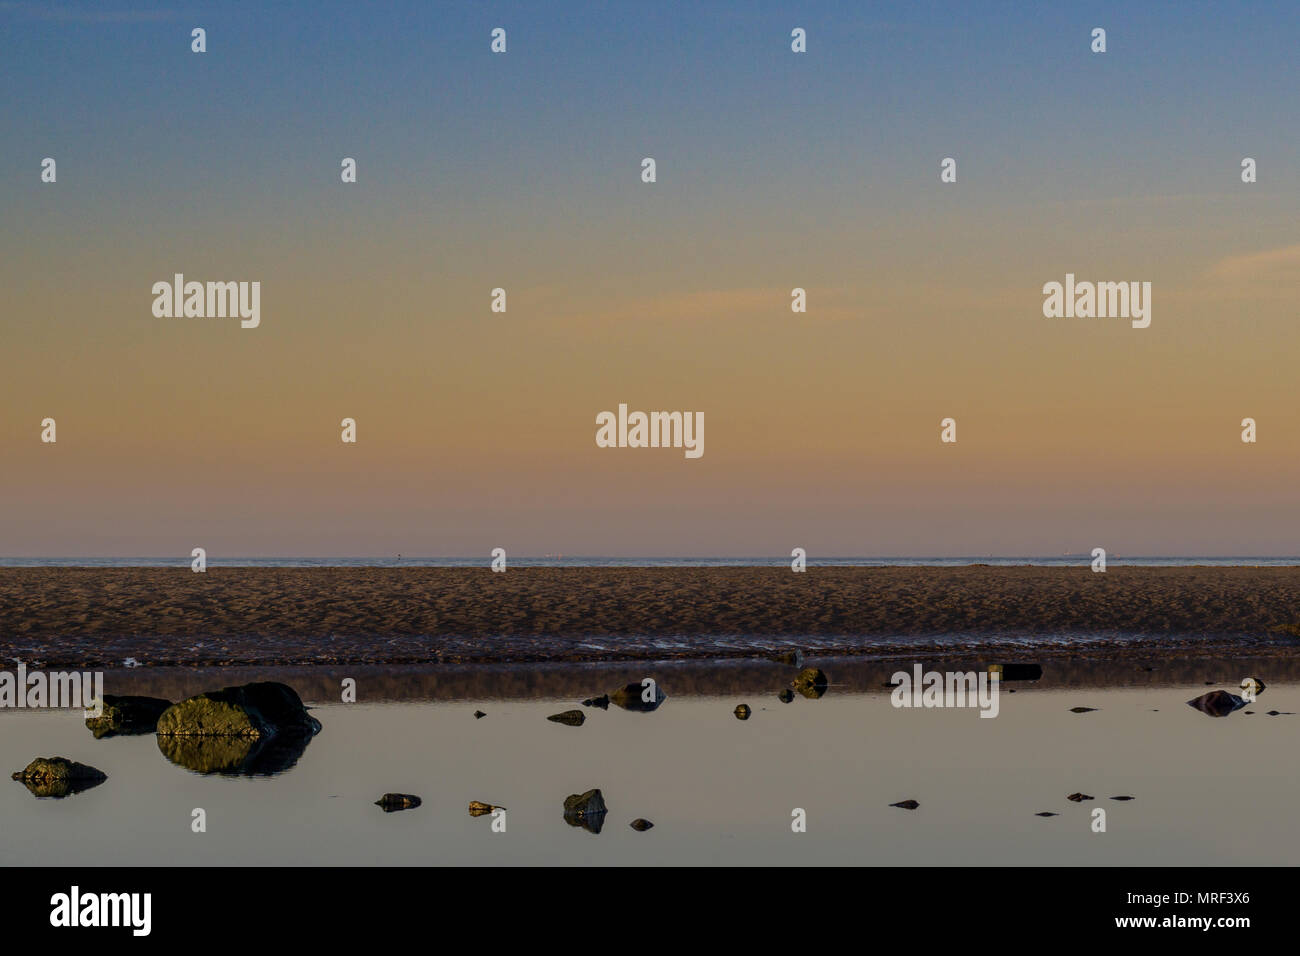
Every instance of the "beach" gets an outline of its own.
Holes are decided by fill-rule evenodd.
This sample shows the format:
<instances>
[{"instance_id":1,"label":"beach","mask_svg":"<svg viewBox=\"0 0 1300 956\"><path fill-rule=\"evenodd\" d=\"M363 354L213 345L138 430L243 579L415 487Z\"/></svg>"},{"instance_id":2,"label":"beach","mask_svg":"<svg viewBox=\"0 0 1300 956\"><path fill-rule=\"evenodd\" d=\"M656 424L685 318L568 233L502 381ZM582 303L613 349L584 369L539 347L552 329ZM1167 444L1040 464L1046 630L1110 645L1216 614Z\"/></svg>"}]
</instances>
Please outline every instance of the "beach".
<instances>
[{"instance_id":1,"label":"beach","mask_svg":"<svg viewBox=\"0 0 1300 956\"><path fill-rule=\"evenodd\" d=\"M11 568L0 571L0 655L52 667L195 666L639 661L761 657L795 647L823 655L869 655L882 658L981 652L1100 660L1166 653L1288 656L1300 649L1300 567L1113 567L1102 574L1080 567L811 567L802 574L779 568L513 568L504 573L462 568L208 568Z\"/></svg>"}]
</instances>

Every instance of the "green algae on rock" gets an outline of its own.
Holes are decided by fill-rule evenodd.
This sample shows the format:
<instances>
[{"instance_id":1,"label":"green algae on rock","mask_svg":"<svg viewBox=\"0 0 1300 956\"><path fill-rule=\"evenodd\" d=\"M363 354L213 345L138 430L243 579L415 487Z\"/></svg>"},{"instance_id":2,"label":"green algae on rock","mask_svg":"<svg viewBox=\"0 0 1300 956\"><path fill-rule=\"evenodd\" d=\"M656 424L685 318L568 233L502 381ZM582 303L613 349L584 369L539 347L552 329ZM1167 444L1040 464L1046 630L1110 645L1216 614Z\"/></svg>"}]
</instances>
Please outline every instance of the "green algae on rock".
<instances>
[{"instance_id":1,"label":"green algae on rock","mask_svg":"<svg viewBox=\"0 0 1300 956\"><path fill-rule=\"evenodd\" d=\"M32 760L24 770L13 773L11 779L22 782L34 796L61 798L89 789L103 783L108 776L96 768L60 757L39 757Z\"/></svg>"},{"instance_id":2,"label":"green algae on rock","mask_svg":"<svg viewBox=\"0 0 1300 956\"><path fill-rule=\"evenodd\" d=\"M158 718L157 733L162 736L269 737L281 732L311 734L319 733L320 723L309 715L297 694L287 685L276 682L256 682L201 694L172 705Z\"/></svg>"}]
</instances>

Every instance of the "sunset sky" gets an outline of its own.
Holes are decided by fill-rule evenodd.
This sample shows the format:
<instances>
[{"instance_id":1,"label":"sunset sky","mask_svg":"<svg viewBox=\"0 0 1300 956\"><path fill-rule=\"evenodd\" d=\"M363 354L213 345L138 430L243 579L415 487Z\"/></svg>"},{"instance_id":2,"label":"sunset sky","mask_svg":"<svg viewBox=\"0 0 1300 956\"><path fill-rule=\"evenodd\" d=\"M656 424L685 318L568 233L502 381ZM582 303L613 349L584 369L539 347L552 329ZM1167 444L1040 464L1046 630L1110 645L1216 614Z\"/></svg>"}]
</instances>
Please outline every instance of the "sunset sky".
<instances>
[{"instance_id":1,"label":"sunset sky","mask_svg":"<svg viewBox=\"0 0 1300 956\"><path fill-rule=\"evenodd\" d=\"M1127 555L1293 555L1300 551L1300 124L1294 122L1300 18L1293 5L1079 4L1074 12L1016 4L721 3L454 3L116 4L0 2L0 556L263 555L534 555L788 555L1046 555L1103 547ZM179 271L189 279L261 281L261 327L241 330L237 319L155 318L150 287ZM1081 280L1152 282L1152 326L1137 331L1124 319L1044 319L1042 286L1069 273ZM597 448L595 416L623 402L633 409L705 412L705 451ZM359 183L340 183L341 158L357 158ZM340 442L341 418L358 420L358 445ZM939 161L957 159L958 182L940 184ZM939 421L957 419L958 443L941 444ZM790 312L794 286L808 290L808 314ZM190 53L191 28L207 29L207 53ZM808 53L790 52L792 28L808 30ZM508 313L489 311L492 288L507 289ZM507 29L508 53L488 51L495 26ZM58 444L40 443L44 417L57 419ZM1258 421L1258 444L1239 440L1245 416ZM1107 53L1089 52L1095 26L1107 28ZM1258 183L1240 182L1245 156L1258 160ZM45 156L57 159L57 184L39 181ZM640 182L645 156L657 159L658 182Z\"/></svg>"}]
</instances>

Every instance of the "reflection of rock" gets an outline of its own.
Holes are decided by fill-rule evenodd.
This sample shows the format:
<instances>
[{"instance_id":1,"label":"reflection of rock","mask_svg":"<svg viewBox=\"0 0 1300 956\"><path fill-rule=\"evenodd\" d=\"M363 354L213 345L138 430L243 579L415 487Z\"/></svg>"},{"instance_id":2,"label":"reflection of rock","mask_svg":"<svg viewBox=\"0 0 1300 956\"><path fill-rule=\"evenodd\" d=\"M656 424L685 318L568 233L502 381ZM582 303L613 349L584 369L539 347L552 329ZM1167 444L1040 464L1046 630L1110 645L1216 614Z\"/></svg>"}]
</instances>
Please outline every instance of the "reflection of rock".
<instances>
[{"instance_id":1,"label":"reflection of rock","mask_svg":"<svg viewBox=\"0 0 1300 956\"><path fill-rule=\"evenodd\" d=\"M61 798L89 789L104 782L108 777L96 768L60 757L39 757L32 760L25 769L12 774L12 779L22 782L34 796Z\"/></svg>"},{"instance_id":2,"label":"reflection of rock","mask_svg":"<svg viewBox=\"0 0 1300 956\"><path fill-rule=\"evenodd\" d=\"M788 703L793 701L794 695L793 691L788 688L781 691L778 695L779 700L784 703Z\"/></svg>"},{"instance_id":3,"label":"reflection of rock","mask_svg":"<svg viewBox=\"0 0 1300 956\"><path fill-rule=\"evenodd\" d=\"M586 699L582 701L583 706L594 707L601 709L608 709L610 700L608 695L603 695L596 697Z\"/></svg>"},{"instance_id":4,"label":"reflection of rock","mask_svg":"<svg viewBox=\"0 0 1300 956\"><path fill-rule=\"evenodd\" d=\"M891 804L890 806L911 810L913 810L919 807L919 803L913 799L906 800Z\"/></svg>"},{"instance_id":5,"label":"reflection of rock","mask_svg":"<svg viewBox=\"0 0 1300 956\"><path fill-rule=\"evenodd\" d=\"M474 800L469 803L468 809L471 816L477 817L491 813L495 810L500 809L505 810L506 808Z\"/></svg>"},{"instance_id":6,"label":"reflection of rock","mask_svg":"<svg viewBox=\"0 0 1300 956\"><path fill-rule=\"evenodd\" d=\"M653 823L643 818L639 818L631 822L630 827L639 832L643 832L654 827Z\"/></svg>"},{"instance_id":7,"label":"reflection of rock","mask_svg":"<svg viewBox=\"0 0 1300 956\"><path fill-rule=\"evenodd\" d=\"M415 795L396 793L386 793L374 803L387 813L420 807L422 800Z\"/></svg>"},{"instance_id":8,"label":"reflection of rock","mask_svg":"<svg viewBox=\"0 0 1300 956\"><path fill-rule=\"evenodd\" d=\"M750 716L752 712L750 707L744 703L736 707L734 713L737 718L741 720L747 720Z\"/></svg>"},{"instance_id":9,"label":"reflection of rock","mask_svg":"<svg viewBox=\"0 0 1300 956\"><path fill-rule=\"evenodd\" d=\"M1205 694L1193 700L1187 702L1188 705L1212 717L1224 717L1245 706L1246 702L1241 698L1222 690L1217 690Z\"/></svg>"},{"instance_id":10,"label":"reflection of rock","mask_svg":"<svg viewBox=\"0 0 1300 956\"><path fill-rule=\"evenodd\" d=\"M585 715L580 710L570 710L557 714L551 715L546 718L550 721L560 723L569 726L582 726L585 721Z\"/></svg>"},{"instance_id":11,"label":"reflection of rock","mask_svg":"<svg viewBox=\"0 0 1300 956\"><path fill-rule=\"evenodd\" d=\"M574 794L567 797L564 802L564 817L566 822L575 827L581 827L593 833L599 833L602 829L607 811L601 791L597 788L581 794Z\"/></svg>"},{"instance_id":12,"label":"reflection of rock","mask_svg":"<svg viewBox=\"0 0 1300 956\"><path fill-rule=\"evenodd\" d=\"M796 667L803 668L804 657L803 652L797 648L789 651L780 652L774 657L778 662Z\"/></svg>"},{"instance_id":13,"label":"reflection of rock","mask_svg":"<svg viewBox=\"0 0 1300 956\"><path fill-rule=\"evenodd\" d=\"M205 693L171 706L157 719L158 748L172 762L196 772L235 775L270 775L288 770L297 762L321 724L309 715L295 692L283 683L261 682Z\"/></svg>"},{"instance_id":14,"label":"reflection of rock","mask_svg":"<svg viewBox=\"0 0 1300 956\"><path fill-rule=\"evenodd\" d=\"M124 696L104 695L102 713L99 717L85 717L85 724L97 739L119 735L135 735L155 732L157 722L161 714L171 706L171 701L147 696Z\"/></svg>"},{"instance_id":15,"label":"reflection of rock","mask_svg":"<svg viewBox=\"0 0 1300 956\"><path fill-rule=\"evenodd\" d=\"M816 699L824 695L828 686L828 680L824 672L817 668L809 668L802 669L792 683L795 690L807 698Z\"/></svg>"},{"instance_id":16,"label":"reflection of rock","mask_svg":"<svg viewBox=\"0 0 1300 956\"><path fill-rule=\"evenodd\" d=\"M649 712L657 709L666 697L656 681L649 685L644 685L640 683L630 683L619 689L612 691L607 695L610 702L626 710L642 712ZM646 699L652 688L653 692L651 699Z\"/></svg>"}]
</instances>

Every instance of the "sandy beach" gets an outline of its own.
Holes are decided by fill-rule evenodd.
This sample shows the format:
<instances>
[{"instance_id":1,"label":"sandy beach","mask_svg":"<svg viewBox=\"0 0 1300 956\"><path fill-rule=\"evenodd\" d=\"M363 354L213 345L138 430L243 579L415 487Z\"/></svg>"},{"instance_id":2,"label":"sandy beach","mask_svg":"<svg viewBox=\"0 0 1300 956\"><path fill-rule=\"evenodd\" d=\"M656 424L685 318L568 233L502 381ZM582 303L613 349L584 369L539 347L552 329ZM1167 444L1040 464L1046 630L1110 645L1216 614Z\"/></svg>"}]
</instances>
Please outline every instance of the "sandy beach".
<instances>
[{"instance_id":1,"label":"sandy beach","mask_svg":"<svg viewBox=\"0 0 1300 956\"><path fill-rule=\"evenodd\" d=\"M973 652L992 647L1049 655L1104 658L1162 650L1286 654L1300 647L1300 567L1113 568L1099 575L1086 568L976 566L953 568L811 568L803 575L777 568L518 568L496 575L487 569L215 568L201 574L182 569L17 568L0 571L0 656L53 665L117 667L129 657L142 666L367 663L376 664L631 660L754 657L793 645L824 653L912 656L922 652Z\"/></svg>"}]
</instances>

